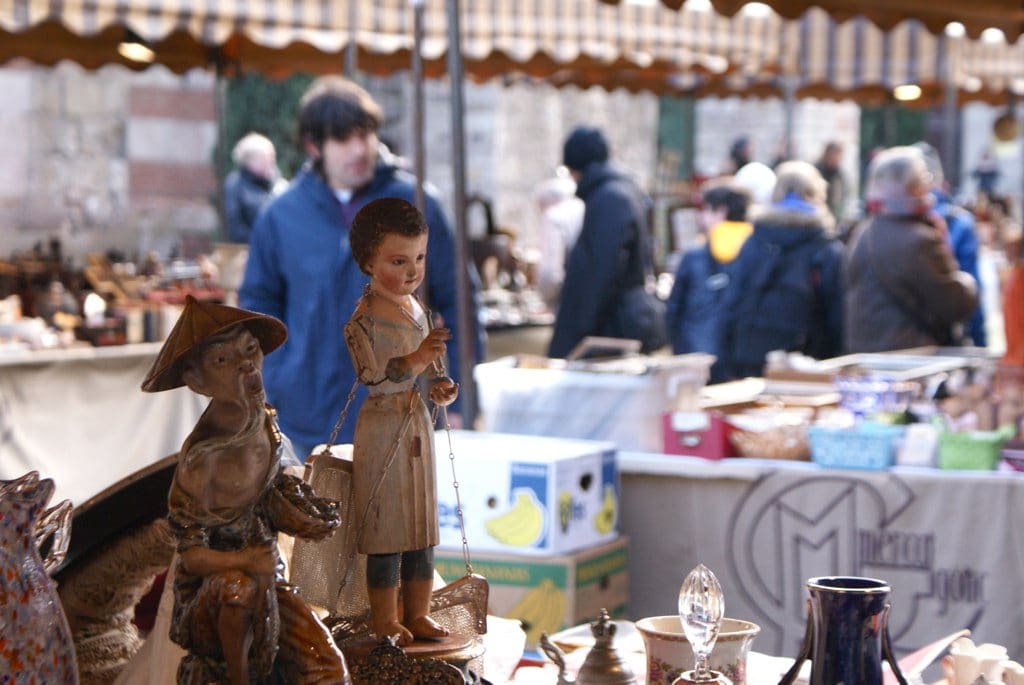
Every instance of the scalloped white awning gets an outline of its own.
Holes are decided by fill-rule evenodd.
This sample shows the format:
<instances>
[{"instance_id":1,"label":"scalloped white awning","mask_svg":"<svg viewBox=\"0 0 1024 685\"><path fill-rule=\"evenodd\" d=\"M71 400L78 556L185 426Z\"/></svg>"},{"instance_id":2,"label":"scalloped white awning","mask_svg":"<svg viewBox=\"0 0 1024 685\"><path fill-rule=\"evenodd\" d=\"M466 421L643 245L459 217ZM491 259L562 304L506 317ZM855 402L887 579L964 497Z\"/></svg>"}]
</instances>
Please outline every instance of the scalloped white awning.
<instances>
[{"instance_id":1,"label":"scalloped white awning","mask_svg":"<svg viewBox=\"0 0 1024 685\"><path fill-rule=\"evenodd\" d=\"M473 79L530 77L555 83L664 92L780 94L783 75L790 76L798 95L883 100L894 86L914 82L926 91L922 103L939 100L948 73L965 97L999 99L1014 84L1024 88L1024 47L937 36L915 21L904 21L885 32L861 16L839 24L822 10L812 9L793 21L772 12L743 10L728 18L693 0L677 12L655 1L612 4L595 0L479 0L462 3L462 46L466 72ZM142 68L118 55L117 48L129 29L155 49L156 60L176 71L208 65L282 75L297 71L320 73L341 71L347 46L354 40L360 69L376 74L410 68L413 15L409 0L357 0L351 4L327 0L0 0L0 63L18 55L48 65L67 58L92 68L111 62ZM444 74L447 34L445 0L426 0L423 50L427 76Z\"/></svg>"}]
</instances>

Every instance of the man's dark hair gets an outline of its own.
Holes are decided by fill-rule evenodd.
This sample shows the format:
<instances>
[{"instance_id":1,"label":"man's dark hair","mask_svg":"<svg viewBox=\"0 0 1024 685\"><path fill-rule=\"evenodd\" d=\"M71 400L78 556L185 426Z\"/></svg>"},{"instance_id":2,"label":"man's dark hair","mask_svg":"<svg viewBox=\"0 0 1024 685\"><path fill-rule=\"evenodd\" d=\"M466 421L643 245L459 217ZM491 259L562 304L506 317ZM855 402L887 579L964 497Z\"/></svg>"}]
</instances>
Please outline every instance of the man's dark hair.
<instances>
[{"instance_id":1,"label":"man's dark hair","mask_svg":"<svg viewBox=\"0 0 1024 685\"><path fill-rule=\"evenodd\" d=\"M733 140L730 147L729 154L730 158L733 162L737 170L751 161L750 154L751 139L746 135L742 135Z\"/></svg>"},{"instance_id":2,"label":"man's dark hair","mask_svg":"<svg viewBox=\"0 0 1024 685\"><path fill-rule=\"evenodd\" d=\"M372 258L386 235L392 233L410 237L415 237L428 232L428 225L424 217L415 206L404 200L396 198L380 198L367 203L353 218L349 234L349 238L352 255L361 270L367 273L365 266Z\"/></svg>"},{"instance_id":3,"label":"man's dark hair","mask_svg":"<svg viewBox=\"0 0 1024 685\"><path fill-rule=\"evenodd\" d=\"M341 76L324 76L315 80L300 99L298 121L300 142L310 142L320 149L326 139L344 140L356 131L377 132L383 120L381 108L365 89L353 82Z\"/></svg>"},{"instance_id":4,"label":"man's dark hair","mask_svg":"<svg viewBox=\"0 0 1024 685\"><path fill-rule=\"evenodd\" d=\"M703 203L713 209L726 208L726 221L745 221L751 200L751 195L747 190L730 180L718 182L712 182L707 185L702 192Z\"/></svg>"}]
</instances>

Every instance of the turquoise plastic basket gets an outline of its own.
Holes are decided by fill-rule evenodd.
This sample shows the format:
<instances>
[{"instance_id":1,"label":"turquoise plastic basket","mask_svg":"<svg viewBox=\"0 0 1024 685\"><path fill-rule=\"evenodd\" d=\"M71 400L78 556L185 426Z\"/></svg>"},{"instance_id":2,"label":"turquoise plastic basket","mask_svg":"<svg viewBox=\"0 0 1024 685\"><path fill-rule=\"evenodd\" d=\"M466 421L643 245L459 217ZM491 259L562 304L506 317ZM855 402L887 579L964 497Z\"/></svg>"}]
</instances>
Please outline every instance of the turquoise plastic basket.
<instances>
[{"instance_id":1,"label":"turquoise plastic basket","mask_svg":"<svg viewBox=\"0 0 1024 685\"><path fill-rule=\"evenodd\" d=\"M890 468L894 462L896 442L903 432L903 427L893 425L865 422L851 428L834 428L822 426L811 426L808 431L811 450L812 461L826 467L873 470Z\"/></svg>"}]
</instances>

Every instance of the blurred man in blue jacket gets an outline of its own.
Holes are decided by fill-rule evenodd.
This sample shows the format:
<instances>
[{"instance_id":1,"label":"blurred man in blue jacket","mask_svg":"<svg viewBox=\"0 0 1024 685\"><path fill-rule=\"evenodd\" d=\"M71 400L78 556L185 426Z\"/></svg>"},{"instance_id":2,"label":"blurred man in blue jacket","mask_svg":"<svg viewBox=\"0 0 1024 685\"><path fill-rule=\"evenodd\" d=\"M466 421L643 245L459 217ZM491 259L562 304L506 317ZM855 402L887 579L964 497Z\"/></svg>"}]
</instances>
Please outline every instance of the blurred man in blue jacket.
<instances>
[{"instance_id":1,"label":"blurred man in blue jacket","mask_svg":"<svg viewBox=\"0 0 1024 685\"><path fill-rule=\"evenodd\" d=\"M978 269L978 257L979 243L976 231L974 215L966 209L954 203L947 189L941 159L936 149L926 142L920 142L913 145L923 153L929 171L932 175L932 195L934 199L933 211L945 221L949 241L960 270L969 273L981 289ZM987 344L983 307L978 306L965 327L964 334L969 339L962 342L985 348Z\"/></svg>"},{"instance_id":2,"label":"blurred man in blue jacket","mask_svg":"<svg viewBox=\"0 0 1024 685\"><path fill-rule=\"evenodd\" d=\"M300 100L299 135L309 160L286 191L265 208L255 226L250 243L250 256L238 299L241 307L277 317L288 326L288 339L278 351L264 361L264 381L269 402L278 409L281 429L291 438L300 459L304 459L316 444L326 442L356 378L343 338L343 326L350 317L368 279L351 256L348 233L352 218L371 199L394 196L415 203L415 180L379 142L377 133L383 119L380 107L364 89L343 77L329 76L315 80ZM427 252L426 305L451 329L453 337L448 346L450 372L457 382L457 361L461 345L472 344L476 360L482 356L482 343L474 309L471 332L458 330L454 236L436 197L428 192L424 212L430 229ZM361 388L336 441L350 442L364 393ZM475 271L469 277L475 303Z\"/></svg>"}]
</instances>

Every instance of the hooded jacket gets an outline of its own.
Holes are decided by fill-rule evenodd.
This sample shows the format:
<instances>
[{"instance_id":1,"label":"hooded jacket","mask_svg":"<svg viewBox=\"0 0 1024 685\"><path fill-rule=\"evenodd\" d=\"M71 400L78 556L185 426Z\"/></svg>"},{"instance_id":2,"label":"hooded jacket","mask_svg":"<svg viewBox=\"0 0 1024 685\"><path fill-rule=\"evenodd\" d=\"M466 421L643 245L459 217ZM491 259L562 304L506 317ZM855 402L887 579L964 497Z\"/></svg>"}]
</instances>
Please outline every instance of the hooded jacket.
<instances>
[{"instance_id":1,"label":"hooded jacket","mask_svg":"<svg viewBox=\"0 0 1024 685\"><path fill-rule=\"evenodd\" d=\"M272 180L261 177L243 166L230 172L224 183L224 206L227 240L237 243L248 243L252 229L261 209L268 203L272 196L274 185Z\"/></svg>"},{"instance_id":2,"label":"hooded jacket","mask_svg":"<svg viewBox=\"0 0 1024 685\"><path fill-rule=\"evenodd\" d=\"M631 287L643 285L650 265L645 198L634 183L607 163L598 162L587 165L578 183L576 193L585 203L583 224L576 242L568 258L560 303L549 350L549 357L564 358L587 336L634 338L634 332L619 330L617 307L621 305L621 294Z\"/></svg>"},{"instance_id":3,"label":"hooded jacket","mask_svg":"<svg viewBox=\"0 0 1024 685\"><path fill-rule=\"evenodd\" d=\"M912 216L876 215L859 226L847 250L845 270L846 305L845 314L846 347L848 352L875 352L949 343L947 337L953 325L968 319L977 306L977 291L972 277L959 269L948 244L937 229L922 218Z\"/></svg>"},{"instance_id":4,"label":"hooded jacket","mask_svg":"<svg viewBox=\"0 0 1024 685\"><path fill-rule=\"evenodd\" d=\"M689 249L683 254L676 271L672 289L666 303L666 322L674 354L704 352L719 356L721 304L726 288L731 280L739 252L752 227L748 222L726 222L712 226L706 243Z\"/></svg>"},{"instance_id":5,"label":"hooded jacket","mask_svg":"<svg viewBox=\"0 0 1024 685\"><path fill-rule=\"evenodd\" d=\"M397 167L393 157L382 148L373 179L343 206L322 177L307 164L284 193L271 202L260 215L251 238L249 259L239 295L239 306L277 317L289 328L286 343L264 360L264 380L268 401L278 408L281 429L303 450L327 440L356 378L342 332L369 280L352 257L348 236L350 221L362 206L379 197L397 197L415 203L413 176ZM428 192L424 214L429 227L427 254L427 306L440 315L453 334L448 344L449 373L457 381L459 347L467 341L474 346L476 360L481 357L482 343L475 316L471 317L475 329L467 332L458 329L453 234L435 196ZM337 441L350 442L366 389L360 388ZM475 272L471 271L469 283L475 300Z\"/></svg>"},{"instance_id":6,"label":"hooded jacket","mask_svg":"<svg viewBox=\"0 0 1024 685\"><path fill-rule=\"evenodd\" d=\"M833 219L824 207L810 204L788 195L755 219L753 233L744 244L734 265L733 275L723 298L722 340L719 359L712 372L717 379L727 379L761 375L768 352L775 350L795 351L817 358L836 357L842 350L842 314L841 245L831 234Z\"/></svg>"}]
</instances>

